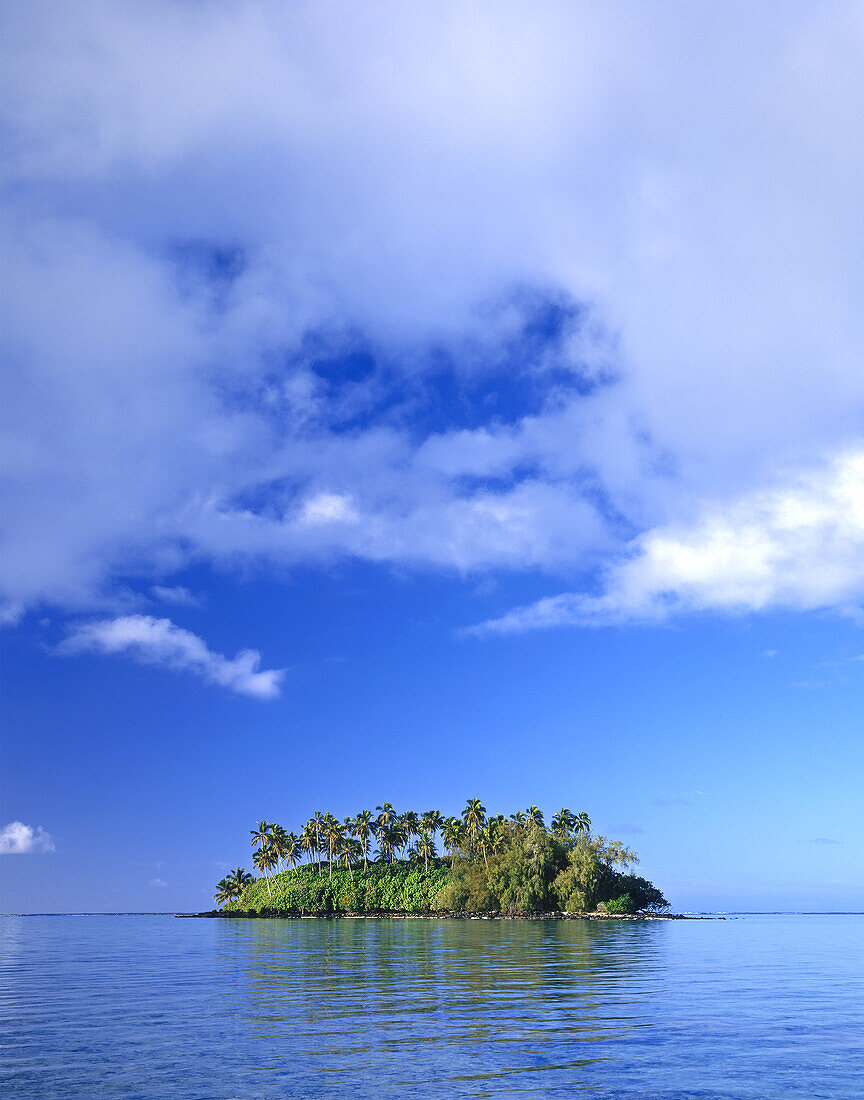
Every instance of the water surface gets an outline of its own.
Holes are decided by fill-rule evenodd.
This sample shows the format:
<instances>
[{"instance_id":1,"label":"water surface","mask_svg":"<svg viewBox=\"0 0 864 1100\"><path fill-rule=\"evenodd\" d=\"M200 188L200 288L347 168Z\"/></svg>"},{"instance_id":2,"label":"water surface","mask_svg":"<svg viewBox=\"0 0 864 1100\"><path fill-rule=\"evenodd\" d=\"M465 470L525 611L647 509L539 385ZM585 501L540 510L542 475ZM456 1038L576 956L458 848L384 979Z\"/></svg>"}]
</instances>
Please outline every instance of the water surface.
<instances>
[{"instance_id":1,"label":"water surface","mask_svg":"<svg viewBox=\"0 0 864 1100\"><path fill-rule=\"evenodd\" d=\"M0 977L0 1094L11 1098L130 1097L153 1098L388 1097L554 1097L573 1094L614 1098L658 1097L694 1100L864 1097L864 916L751 916L725 920L634 923L463 921L215 921L154 916L8 917L0 919L2 966Z\"/></svg>"}]
</instances>

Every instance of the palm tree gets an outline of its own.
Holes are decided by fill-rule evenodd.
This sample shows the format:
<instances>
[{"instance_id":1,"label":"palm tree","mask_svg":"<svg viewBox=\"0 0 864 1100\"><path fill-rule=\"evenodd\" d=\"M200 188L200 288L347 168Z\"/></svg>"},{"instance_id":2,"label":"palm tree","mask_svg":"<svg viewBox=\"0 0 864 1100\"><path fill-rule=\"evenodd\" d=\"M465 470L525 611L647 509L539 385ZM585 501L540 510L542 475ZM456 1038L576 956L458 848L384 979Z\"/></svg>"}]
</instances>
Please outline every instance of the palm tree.
<instances>
[{"instance_id":1,"label":"palm tree","mask_svg":"<svg viewBox=\"0 0 864 1100\"><path fill-rule=\"evenodd\" d=\"M286 857L286 847L288 838L288 834L282 825L274 824L271 829L271 837L270 844L276 856L276 868L278 874L281 862Z\"/></svg>"},{"instance_id":2,"label":"palm tree","mask_svg":"<svg viewBox=\"0 0 864 1100\"><path fill-rule=\"evenodd\" d=\"M442 826L442 832L444 848L449 854L452 860L456 852L464 846L466 835L464 823L457 818L452 816L445 819Z\"/></svg>"},{"instance_id":3,"label":"palm tree","mask_svg":"<svg viewBox=\"0 0 864 1100\"><path fill-rule=\"evenodd\" d=\"M417 861L422 859L427 870L429 859L435 859L437 855L433 838L428 831L422 831L419 836L416 844L411 852L411 858Z\"/></svg>"},{"instance_id":4,"label":"palm tree","mask_svg":"<svg viewBox=\"0 0 864 1100\"><path fill-rule=\"evenodd\" d=\"M528 821L540 826L544 826L544 814L537 806L533 805L527 809L526 814Z\"/></svg>"},{"instance_id":5,"label":"palm tree","mask_svg":"<svg viewBox=\"0 0 864 1100\"><path fill-rule=\"evenodd\" d=\"M329 862L328 869L328 876L332 881L332 867L336 856L341 849L345 834L345 828L337 819L328 813L324 821L324 831L327 844Z\"/></svg>"},{"instance_id":6,"label":"palm tree","mask_svg":"<svg viewBox=\"0 0 864 1100\"><path fill-rule=\"evenodd\" d=\"M351 831L354 836L358 838L361 844L364 866L364 871L367 867L367 857L370 838L376 834L376 826L374 821L372 812L369 810L363 810L358 813L353 822Z\"/></svg>"},{"instance_id":7,"label":"palm tree","mask_svg":"<svg viewBox=\"0 0 864 1100\"><path fill-rule=\"evenodd\" d=\"M338 855L338 861L349 870L353 883L353 864L359 857L361 850L360 842L355 838L347 836L343 838Z\"/></svg>"},{"instance_id":8,"label":"palm tree","mask_svg":"<svg viewBox=\"0 0 864 1100\"><path fill-rule=\"evenodd\" d=\"M434 838L434 834L441 829L445 818L439 810L429 810L420 814L420 820L421 830L425 832L429 832Z\"/></svg>"},{"instance_id":9,"label":"palm tree","mask_svg":"<svg viewBox=\"0 0 864 1100\"><path fill-rule=\"evenodd\" d=\"M252 847L269 845L271 841L273 826L265 820L261 820L252 831L250 830Z\"/></svg>"},{"instance_id":10,"label":"palm tree","mask_svg":"<svg viewBox=\"0 0 864 1100\"><path fill-rule=\"evenodd\" d=\"M476 839L476 835L483 826L485 822L485 815L486 809L482 804L478 798L468 799L465 809L462 812L462 816L466 829L469 846L473 847Z\"/></svg>"},{"instance_id":11,"label":"palm tree","mask_svg":"<svg viewBox=\"0 0 864 1100\"><path fill-rule=\"evenodd\" d=\"M590 832L591 826L591 819L585 811L580 811L575 817L573 821L573 831L577 834Z\"/></svg>"},{"instance_id":12,"label":"palm tree","mask_svg":"<svg viewBox=\"0 0 864 1100\"><path fill-rule=\"evenodd\" d=\"M404 842L404 831L397 821L393 820L388 824L379 827L378 834L379 849L382 857L392 863L394 859L396 849Z\"/></svg>"},{"instance_id":13,"label":"palm tree","mask_svg":"<svg viewBox=\"0 0 864 1100\"><path fill-rule=\"evenodd\" d=\"M392 804L388 802L384 802L376 807L377 817L377 823L379 827L389 825L395 820L396 816L394 808Z\"/></svg>"},{"instance_id":14,"label":"palm tree","mask_svg":"<svg viewBox=\"0 0 864 1100\"><path fill-rule=\"evenodd\" d=\"M254 853L253 858L253 862L257 869L263 873L267 885L268 893L268 897L272 898L272 894L268 872L276 865L276 855L271 846L261 848Z\"/></svg>"},{"instance_id":15,"label":"palm tree","mask_svg":"<svg viewBox=\"0 0 864 1100\"><path fill-rule=\"evenodd\" d=\"M476 831L475 836L475 841L479 846L484 860L484 864L488 869L488 864L487 851L493 847L495 829L492 821L487 821L485 825Z\"/></svg>"},{"instance_id":16,"label":"palm tree","mask_svg":"<svg viewBox=\"0 0 864 1100\"><path fill-rule=\"evenodd\" d=\"M214 899L219 906L229 900L241 897L247 885L253 881L252 876L242 868L232 871L217 884L217 891L214 895Z\"/></svg>"},{"instance_id":17,"label":"palm tree","mask_svg":"<svg viewBox=\"0 0 864 1100\"><path fill-rule=\"evenodd\" d=\"M524 825L526 820L523 811L517 811L510 815L510 822L514 829L521 829Z\"/></svg>"},{"instance_id":18,"label":"palm tree","mask_svg":"<svg viewBox=\"0 0 864 1100\"><path fill-rule=\"evenodd\" d=\"M303 849L302 844L302 838L297 836L293 831L286 835L284 841L283 856L292 869L295 869L301 858Z\"/></svg>"},{"instance_id":19,"label":"palm tree","mask_svg":"<svg viewBox=\"0 0 864 1100\"><path fill-rule=\"evenodd\" d=\"M568 808L563 808L552 816L551 827L553 834L566 841L574 827L576 819L572 812Z\"/></svg>"},{"instance_id":20,"label":"palm tree","mask_svg":"<svg viewBox=\"0 0 864 1100\"><path fill-rule=\"evenodd\" d=\"M509 826L507 818L503 814L499 814L488 818L486 825L488 833L488 847L491 852L497 852L501 850L506 841L509 830Z\"/></svg>"},{"instance_id":21,"label":"palm tree","mask_svg":"<svg viewBox=\"0 0 864 1100\"><path fill-rule=\"evenodd\" d=\"M216 892L214 893L213 898L216 903L217 907L230 900L234 897L229 884L227 877L223 877L217 884Z\"/></svg>"},{"instance_id":22,"label":"palm tree","mask_svg":"<svg viewBox=\"0 0 864 1100\"><path fill-rule=\"evenodd\" d=\"M325 820L325 816L320 811L316 810L310 819L310 823L315 832L316 844L316 854L322 851L320 840L320 835L323 830ZM319 860L318 872L320 873L321 869Z\"/></svg>"},{"instance_id":23,"label":"palm tree","mask_svg":"<svg viewBox=\"0 0 864 1100\"><path fill-rule=\"evenodd\" d=\"M310 819L304 827L300 837L300 846L306 854L309 863L313 863L313 857L317 851L317 843L315 829Z\"/></svg>"},{"instance_id":24,"label":"palm tree","mask_svg":"<svg viewBox=\"0 0 864 1100\"><path fill-rule=\"evenodd\" d=\"M407 842L414 836L418 836L421 830L420 820L416 812L410 810L401 815L400 822L405 832Z\"/></svg>"},{"instance_id":25,"label":"palm tree","mask_svg":"<svg viewBox=\"0 0 864 1100\"><path fill-rule=\"evenodd\" d=\"M253 876L244 869L239 867L229 873L227 879L229 883L236 892L237 897L244 891L247 886L253 882Z\"/></svg>"},{"instance_id":26,"label":"palm tree","mask_svg":"<svg viewBox=\"0 0 864 1100\"><path fill-rule=\"evenodd\" d=\"M277 861L272 849L274 826L262 819L250 833L252 847L260 846L259 850L253 855L253 861L258 869L263 871L264 876L267 881L268 895L271 895L268 873L268 868L272 868ZM266 853L267 859L260 858Z\"/></svg>"}]
</instances>

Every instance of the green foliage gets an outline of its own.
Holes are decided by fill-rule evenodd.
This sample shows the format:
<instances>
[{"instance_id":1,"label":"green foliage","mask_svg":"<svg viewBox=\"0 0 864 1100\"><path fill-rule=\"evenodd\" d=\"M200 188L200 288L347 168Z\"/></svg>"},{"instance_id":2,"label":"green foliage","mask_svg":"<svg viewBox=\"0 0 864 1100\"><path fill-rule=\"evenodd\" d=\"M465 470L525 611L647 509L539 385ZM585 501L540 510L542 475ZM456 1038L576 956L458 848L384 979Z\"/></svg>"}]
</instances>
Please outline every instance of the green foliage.
<instances>
[{"instance_id":1,"label":"green foliage","mask_svg":"<svg viewBox=\"0 0 864 1100\"><path fill-rule=\"evenodd\" d=\"M450 880L435 898L434 908L441 911L476 912L492 912L500 910L500 903L490 889L485 867L481 864L473 864L461 858L455 862L450 873Z\"/></svg>"},{"instance_id":2,"label":"green foliage","mask_svg":"<svg viewBox=\"0 0 864 1100\"><path fill-rule=\"evenodd\" d=\"M548 830L541 810L533 805L510 816L488 814L480 799L472 798L459 817L444 818L438 810L399 813L387 802L342 821L318 810L297 835L263 819L250 833L254 863L263 877L254 881L242 868L217 883L216 902L235 912L307 914L420 913L433 911L529 913L557 910L580 912L597 910L611 913L660 912L669 906L659 889L630 871L639 858L621 843L591 833L589 815L563 808L553 815ZM447 859L437 858L435 834L439 832ZM371 863L372 847L377 841L377 855ZM304 857L310 862L296 866Z\"/></svg>"},{"instance_id":3,"label":"green foliage","mask_svg":"<svg viewBox=\"0 0 864 1100\"><path fill-rule=\"evenodd\" d=\"M551 886L566 855L561 845L542 826L530 820L525 827L517 830L501 826L507 841L490 860L487 875L489 888L502 910L511 913L544 911L552 908Z\"/></svg>"},{"instance_id":4,"label":"green foliage","mask_svg":"<svg viewBox=\"0 0 864 1100\"><path fill-rule=\"evenodd\" d=\"M608 903L614 897L620 897L625 891L622 887L623 882L633 876L624 876L616 869L638 862L638 857L618 841L609 841L604 837L583 833L575 837L570 845L565 864L553 883L552 894L559 908L568 912L593 911L601 903Z\"/></svg>"},{"instance_id":5,"label":"green foliage","mask_svg":"<svg viewBox=\"0 0 864 1100\"><path fill-rule=\"evenodd\" d=\"M604 904L606 912L614 914L628 914L634 912L633 903L630 895L625 893L619 897L611 899Z\"/></svg>"},{"instance_id":6,"label":"green foliage","mask_svg":"<svg viewBox=\"0 0 864 1100\"><path fill-rule=\"evenodd\" d=\"M644 912L655 913L665 911L670 907L668 901L659 889L646 879L632 874L619 876L619 885L625 889L625 896L630 898L632 907L628 912Z\"/></svg>"},{"instance_id":7,"label":"green foliage","mask_svg":"<svg viewBox=\"0 0 864 1100\"><path fill-rule=\"evenodd\" d=\"M304 866L272 876L270 882L272 896L268 896L265 880L259 879L246 889L242 896L226 905L226 910L253 912L278 911L298 914L355 913L382 911L413 912L427 912L433 909L433 902L449 877L449 869L439 860L431 861L428 870L420 863L407 864L403 862L372 864L364 871L360 868L333 868L331 877L319 874L314 867Z\"/></svg>"}]
</instances>

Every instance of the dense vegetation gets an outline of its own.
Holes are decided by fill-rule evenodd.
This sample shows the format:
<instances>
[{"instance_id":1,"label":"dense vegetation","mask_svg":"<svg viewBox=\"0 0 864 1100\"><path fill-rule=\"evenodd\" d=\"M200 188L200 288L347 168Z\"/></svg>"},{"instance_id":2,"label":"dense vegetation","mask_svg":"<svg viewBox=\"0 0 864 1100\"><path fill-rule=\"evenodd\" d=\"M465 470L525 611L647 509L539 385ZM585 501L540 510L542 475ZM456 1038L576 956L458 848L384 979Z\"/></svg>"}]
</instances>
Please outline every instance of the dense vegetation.
<instances>
[{"instance_id":1,"label":"dense vegetation","mask_svg":"<svg viewBox=\"0 0 864 1100\"><path fill-rule=\"evenodd\" d=\"M591 833L589 815L563 809L552 817L550 829L536 805L510 816L489 816L478 799L469 800L460 817L445 817L438 811L396 813L389 802L342 821L317 811L299 835L262 820L251 832L254 865L262 874L257 880L240 867L221 880L213 897L229 911L312 913L425 912L496 912L514 914L551 911L627 913L661 911L669 904L658 889L629 870L639 861L635 853L620 843ZM440 833L445 855L439 858L435 839Z\"/></svg>"}]
</instances>

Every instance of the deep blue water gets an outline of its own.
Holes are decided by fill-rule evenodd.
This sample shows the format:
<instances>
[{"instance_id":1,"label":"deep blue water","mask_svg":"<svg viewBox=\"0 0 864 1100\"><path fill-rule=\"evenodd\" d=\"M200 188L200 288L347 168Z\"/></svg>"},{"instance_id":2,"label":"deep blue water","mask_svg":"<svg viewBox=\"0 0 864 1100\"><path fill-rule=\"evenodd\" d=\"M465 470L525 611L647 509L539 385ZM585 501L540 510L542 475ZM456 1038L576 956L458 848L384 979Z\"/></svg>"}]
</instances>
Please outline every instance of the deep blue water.
<instances>
[{"instance_id":1,"label":"deep blue water","mask_svg":"<svg viewBox=\"0 0 864 1100\"><path fill-rule=\"evenodd\" d=\"M843 1098L864 1097L864 916L745 916L728 920L631 923L460 921L247 921L183 920L160 916L2 917L2 972L0 976L0 1094L8 1098L57 1098L484 1097L585 1095L616 1098Z\"/></svg>"}]
</instances>

